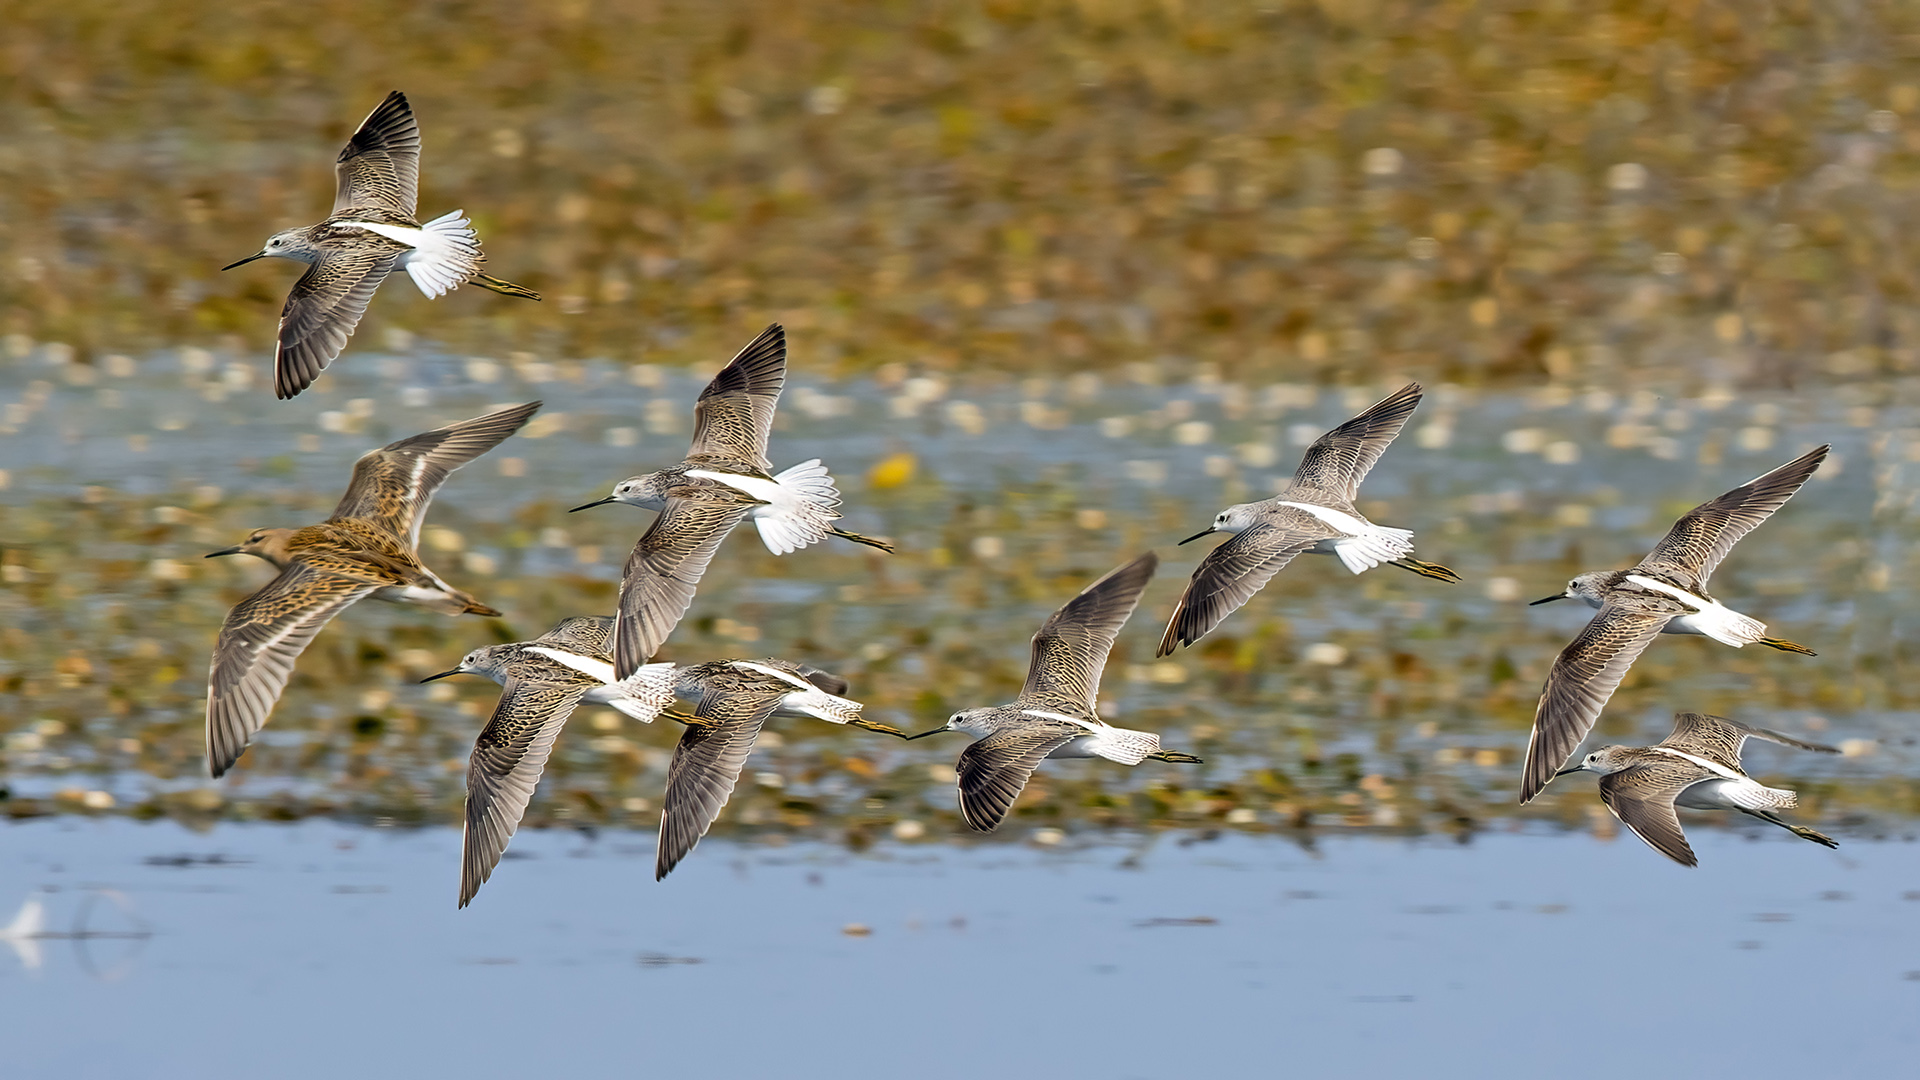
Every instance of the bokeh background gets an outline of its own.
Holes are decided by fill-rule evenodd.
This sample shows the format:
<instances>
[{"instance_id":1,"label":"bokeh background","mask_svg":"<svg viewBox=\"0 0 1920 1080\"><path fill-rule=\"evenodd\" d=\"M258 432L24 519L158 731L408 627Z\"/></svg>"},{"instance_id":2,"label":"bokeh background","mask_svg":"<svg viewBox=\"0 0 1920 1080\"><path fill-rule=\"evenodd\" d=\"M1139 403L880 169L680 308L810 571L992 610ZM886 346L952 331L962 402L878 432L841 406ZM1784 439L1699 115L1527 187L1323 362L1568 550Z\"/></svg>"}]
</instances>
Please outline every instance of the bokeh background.
<instances>
[{"instance_id":1,"label":"bokeh background","mask_svg":"<svg viewBox=\"0 0 1920 1080\"><path fill-rule=\"evenodd\" d=\"M730 542L666 657L780 654L845 671L875 716L915 728L1014 692L1037 621L1093 577L1149 546L1170 559L1108 674L1112 713L1209 758L1198 770L1048 766L1004 836L1018 840L1110 827L1462 834L1541 823L1614 834L1588 786L1519 812L1510 791L1540 679L1585 612L1521 606L1581 570L1633 561L1680 511L1824 441L1838 449L1813 486L1729 560L1716 591L1822 654L1810 660L1670 638L1648 653L1607 715L1603 735L1655 739L1675 709L1717 710L1844 744L1844 758L1769 755L1755 769L1801 787L1806 818L1845 837L1906 836L1920 807L1912 734L1912 508L1920 486L1912 245L1920 167L1920 8L1892 3L1137 2L204 4L9 0L0 19L0 707L9 813L454 823L465 751L494 697L489 683L413 685L477 644L532 636L563 615L610 610L618 562L646 519L621 508L562 512L681 452L697 387L767 321L787 324L795 360L774 453L780 464L822 454L841 476L853 528L896 538L898 556L828 546L776 561L745 534ZM510 613L491 623L361 605L322 635L236 779L202 779L204 663L224 610L267 578L265 566L198 559L255 527L324 517L358 452L412 432L536 395L550 404L527 433L454 478L430 516L426 550L448 577ZM333 155L389 88L408 91L425 132L422 214L465 208L499 274L547 294L539 305L467 290L435 303L390 282L342 359L307 396L274 403L265 374L290 265L217 269L330 206ZM1468 577L1457 587L1304 559L1198 648L1155 662L1151 645L1199 546L1172 548L1226 503L1265 495L1315 434L1412 378L1431 394L1364 492L1375 518L1421 531L1421 554ZM950 790L953 747L796 726L767 741L720 831L847 843L958 841ZM674 731L584 709L566 736L528 822L651 827Z\"/></svg>"}]
</instances>

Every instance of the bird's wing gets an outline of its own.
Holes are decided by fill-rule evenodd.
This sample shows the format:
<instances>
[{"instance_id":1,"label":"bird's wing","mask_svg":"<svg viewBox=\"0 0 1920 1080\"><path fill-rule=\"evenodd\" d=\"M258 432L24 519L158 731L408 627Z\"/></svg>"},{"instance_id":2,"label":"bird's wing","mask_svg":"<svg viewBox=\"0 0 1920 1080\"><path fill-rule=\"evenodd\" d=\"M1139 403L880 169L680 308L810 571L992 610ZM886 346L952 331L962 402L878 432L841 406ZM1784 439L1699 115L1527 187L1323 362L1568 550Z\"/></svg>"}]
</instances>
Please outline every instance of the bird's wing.
<instances>
[{"instance_id":1,"label":"bird's wing","mask_svg":"<svg viewBox=\"0 0 1920 1080\"><path fill-rule=\"evenodd\" d=\"M961 754L957 764L960 811L969 828L987 833L998 827L1042 760L1077 736L1086 734L1088 729L1061 721L1031 720L1007 725L970 745Z\"/></svg>"},{"instance_id":2,"label":"bird's wing","mask_svg":"<svg viewBox=\"0 0 1920 1080\"><path fill-rule=\"evenodd\" d=\"M727 364L701 393L695 407L695 430L688 456L689 460L712 458L731 462L748 461L764 472L772 470L767 451L773 418L786 373L786 345L783 327L771 324Z\"/></svg>"},{"instance_id":3,"label":"bird's wing","mask_svg":"<svg viewBox=\"0 0 1920 1080\"><path fill-rule=\"evenodd\" d=\"M393 269L401 245L382 242L383 246L331 251L318 260L294 283L282 312L278 330L275 364L276 397L290 399L308 387L343 350L381 282Z\"/></svg>"},{"instance_id":4,"label":"bird's wing","mask_svg":"<svg viewBox=\"0 0 1920 1080\"><path fill-rule=\"evenodd\" d=\"M417 548L422 520L429 501L451 472L493 448L524 425L541 406L540 400L494 412L403 439L363 455L356 463L351 483L329 520L360 519L374 522L396 536L406 536L410 545Z\"/></svg>"},{"instance_id":5,"label":"bird's wing","mask_svg":"<svg viewBox=\"0 0 1920 1080\"><path fill-rule=\"evenodd\" d=\"M798 674L816 688L828 694L838 697L844 697L850 689L850 682L842 676L806 665L800 665L798 669Z\"/></svg>"},{"instance_id":6,"label":"bird's wing","mask_svg":"<svg viewBox=\"0 0 1920 1080\"><path fill-rule=\"evenodd\" d=\"M560 732L590 686L583 680L549 683L508 676L491 718L476 739L468 766L459 907L465 907L489 877L521 821Z\"/></svg>"},{"instance_id":7,"label":"bird's wing","mask_svg":"<svg viewBox=\"0 0 1920 1080\"><path fill-rule=\"evenodd\" d=\"M337 192L333 214L349 208L377 207L412 219L416 213L420 144L418 125L405 95L396 89L373 110L340 153L337 162Z\"/></svg>"},{"instance_id":8,"label":"bird's wing","mask_svg":"<svg viewBox=\"0 0 1920 1080\"><path fill-rule=\"evenodd\" d=\"M1603 801L1614 814L1651 847L1684 866L1697 866L1697 859L1685 837L1676 812L1675 799L1688 787L1707 777L1699 767L1682 761L1637 764L1600 778L1599 789Z\"/></svg>"},{"instance_id":9,"label":"bird's wing","mask_svg":"<svg viewBox=\"0 0 1920 1080\"><path fill-rule=\"evenodd\" d=\"M1299 554L1338 534L1306 513L1298 513L1298 523L1281 524L1270 520L1239 532L1209 552L1200 563L1174 609L1156 655L1170 655L1179 645L1191 645L1236 611Z\"/></svg>"},{"instance_id":10,"label":"bird's wing","mask_svg":"<svg viewBox=\"0 0 1920 1080\"><path fill-rule=\"evenodd\" d=\"M578 616L564 619L536 640L540 644L598 659L611 661L611 647L614 618L610 616Z\"/></svg>"},{"instance_id":11,"label":"bird's wing","mask_svg":"<svg viewBox=\"0 0 1920 1080\"><path fill-rule=\"evenodd\" d=\"M205 751L212 776L220 777L234 764L255 732L264 725L290 677L296 660L323 626L345 608L379 588L378 583L319 572L302 562L293 562L270 583L232 608L218 636L210 668Z\"/></svg>"},{"instance_id":12,"label":"bird's wing","mask_svg":"<svg viewBox=\"0 0 1920 1080\"><path fill-rule=\"evenodd\" d=\"M1411 383L1324 435L1310 446L1294 476L1294 482L1336 493L1350 501L1356 497L1359 485L1403 427L1423 396L1419 383Z\"/></svg>"},{"instance_id":13,"label":"bird's wing","mask_svg":"<svg viewBox=\"0 0 1920 1080\"><path fill-rule=\"evenodd\" d=\"M725 537L749 511L752 504L736 500L733 489L685 486L669 489L664 509L636 544L626 564L620 588L615 628L615 667L617 677L624 678L651 658L690 606L699 581Z\"/></svg>"},{"instance_id":14,"label":"bird's wing","mask_svg":"<svg viewBox=\"0 0 1920 1080\"><path fill-rule=\"evenodd\" d=\"M1817 752L1840 753L1837 747L1804 741L1775 731L1751 726L1726 718L1690 712L1676 713L1673 732L1658 745L1668 747L1708 760L1737 772L1744 772L1741 762L1741 754L1747 738L1755 737L1794 748Z\"/></svg>"},{"instance_id":15,"label":"bird's wing","mask_svg":"<svg viewBox=\"0 0 1920 1080\"><path fill-rule=\"evenodd\" d=\"M1520 801L1527 802L1537 795L1564 765L1590 731L1629 668L1673 616L1669 613L1647 610L1627 604L1608 601L1555 660L1538 703L1528 748Z\"/></svg>"},{"instance_id":16,"label":"bird's wing","mask_svg":"<svg viewBox=\"0 0 1920 1080\"><path fill-rule=\"evenodd\" d=\"M656 881L665 877L703 837L729 799L761 728L792 688L770 683L710 689L696 707L695 715L706 723L687 725L669 766L657 852Z\"/></svg>"},{"instance_id":17,"label":"bird's wing","mask_svg":"<svg viewBox=\"0 0 1920 1080\"><path fill-rule=\"evenodd\" d=\"M1158 556L1151 551L1103 576L1052 614L1032 638L1030 666L1018 703L1037 705L1089 719L1096 717L1098 690L1104 667L1120 630L1134 611L1158 564Z\"/></svg>"},{"instance_id":18,"label":"bird's wing","mask_svg":"<svg viewBox=\"0 0 1920 1080\"><path fill-rule=\"evenodd\" d=\"M1827 456L1829 447L1825 445L1689 511L1676 522L1667 535L1636 568L1665 574L1701 588L1737 542L1766 520L1797 492Z\"/></svg>"}]
</instances>

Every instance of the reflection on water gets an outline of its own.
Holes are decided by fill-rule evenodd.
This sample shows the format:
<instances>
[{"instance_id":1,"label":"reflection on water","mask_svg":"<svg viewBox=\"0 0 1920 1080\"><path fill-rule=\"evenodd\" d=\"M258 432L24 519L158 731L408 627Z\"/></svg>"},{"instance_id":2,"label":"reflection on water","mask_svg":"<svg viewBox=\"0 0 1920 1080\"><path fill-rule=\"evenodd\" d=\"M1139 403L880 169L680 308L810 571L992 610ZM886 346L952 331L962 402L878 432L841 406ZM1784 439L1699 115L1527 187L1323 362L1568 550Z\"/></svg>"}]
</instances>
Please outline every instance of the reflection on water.
<instances>
[{"instance_id":1,"label":"reflection on water","mask_svg":"<svg viewBox=\"0 0 1920 1080\"><path fill-rule=\"evenodd\" d=\"M1292 384L1236 385L1177 366L1135 368L1123 378L959 380L914 368L840 383L813 376L804 336L775 438L776 465L820 455L842 480L853 529L897 540L894 557L834 543L776 560L745 534L726 544L666 659L782 654L844 673L875 719L916 730L1016 692L1034 626L1093 577L1150 545L1173 559L1120 641L1103 695L1109 715L1208 758L1204 768L1050 766L1020 801L1012 833L1133 825L1461 832L1509 814L1532 705L1549 661L1587 614L1525 605L1583 569L1632 563L1682 510L1825 440L1837 451L1801 496L1740 547L1715 578L1715 592L1821 653L1810 659L1669 637L1647 652L1602 720L1603 737L1659 737L1676 709L1719 712L1847 747L1840 759L1755 751L1756 774L1801 790L1804 820L1847 840L1907 829L1920 806L1910 724L1913 557L1904 537L1920 479L1914 409L1822 396L1505 393L1438 385L1368 482L1361 507L1376 519L1416 530L1423 555L1466 575L1458 587L1382 570L1355 579L1329 559L1300 560L1198 647L1155 662L1151 647L1201 544L1173 547L1227 503L1268 493L1312 437L1379 394ZM0 715L12 814L128 813L193 821L328 814L407 821L456 821L466 752L497 691L481 680L415 685L479 643L528 638L565 615L610 611L619 562L649 515L617 506L566 514L626 475L684 451L691 400L715 358L671 368L501 362L420 351L363 357L320 386L311 423L264 411L238 358L179 349L149 358L137 373L95 380L56 352L0 375L8 412ZM548 401L527 432L451 480L429 516L423 546L450 580L510 614L498 623L362 604L329 627L308 652L271 723L228 782L201 779L205 658L226 608L269 576L265 564L199 558L256 527L324 517L362 449L508 400ZM950 748L796 724L765 740L720 828L754 834L807 834L861 847L888 836L939 841L955 832ZM560 742L529 823L650 825L675 731L596 709L581 712ZM1591 785L1563 782L1527 814L1610 832Z\"/></svg>"},{"instance_id":2,"label":"reflection on water","mask_svg":"<svg viewBox=\"0 0 1920 1080\"><path fill-rule=\"evenodd\" d=\"M1568 1052L1593 1037L1657 1039L1668 1072L1902 1075L1920 1044L1910 1019L1920 1002L1920 884L1910 844L1858 842L1831 853L1789 838L1700 835L1701 872L1656 862L1636 841L1527 834L1409 841L1341 836L1310 850L1273 837L1126 833L1089 843L931 848L882 840L862 856L813 842L777 845L711 839L663 885L651 883L652 836L623 830L523 833L511 860L470 910L454 913L458 831L226 823L209 830L68 818L0 827L0 878L66 905L76 883L107 883L127 894L156 932L128 975L106 989L55 951L31 974L0 952L0 992L11 1031L9 1077L229 1075L266 1060L275 1076L420 1075L598 1074L630 1059L661 1075L977 1077L983 1039L1016 1075L1175 1077L1281 1059L1296 1076L1504 1075L1507 1061L1551 1061L1555 1077L1617 1076L1617 1056ZM217 1045L181 1035L214 1027Z\"/></svg>"}]
</instances>

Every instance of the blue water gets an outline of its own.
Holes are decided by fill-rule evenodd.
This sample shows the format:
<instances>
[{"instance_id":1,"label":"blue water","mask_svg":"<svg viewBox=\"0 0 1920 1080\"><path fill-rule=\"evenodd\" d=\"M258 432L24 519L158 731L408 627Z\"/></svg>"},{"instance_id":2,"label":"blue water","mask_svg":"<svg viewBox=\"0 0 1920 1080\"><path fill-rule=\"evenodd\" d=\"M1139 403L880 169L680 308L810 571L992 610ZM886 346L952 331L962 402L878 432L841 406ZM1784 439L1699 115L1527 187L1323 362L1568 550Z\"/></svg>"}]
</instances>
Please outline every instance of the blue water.
<instances>
[{"instance_id":1,"label":"blue water","mask_svg":"<svg viewBox=\"0 0 1920 1080\"><path fill-rule=\"evenodd\" d=\"M843 1077L1193 1077L1209 1071L1292 1076L1610 1076L1651 1058L1661 1074L1906 1075L1920 1049L1920 867L1912 844L1854 842L1833 853L1796 840L1695 829L1700 870L1672 867L1630 837L1506 834L1454 841L1327 838L1312 852L1281 838L1173 836L1057 845L884 845L859 856L826 846L707 843L666 883L652 883L650 834L526 832L470 910L455 911L457 833L363 829L326 822L223 826L198 834L174 824L68 818L0 826L0 922L31 895L46 905L49 931L70 932L83 905L91 932L151 931L151 938L40 939L36 967L0 948L7 1077L83 1078L606 1075Z\"/></svg>"}]
</instances>

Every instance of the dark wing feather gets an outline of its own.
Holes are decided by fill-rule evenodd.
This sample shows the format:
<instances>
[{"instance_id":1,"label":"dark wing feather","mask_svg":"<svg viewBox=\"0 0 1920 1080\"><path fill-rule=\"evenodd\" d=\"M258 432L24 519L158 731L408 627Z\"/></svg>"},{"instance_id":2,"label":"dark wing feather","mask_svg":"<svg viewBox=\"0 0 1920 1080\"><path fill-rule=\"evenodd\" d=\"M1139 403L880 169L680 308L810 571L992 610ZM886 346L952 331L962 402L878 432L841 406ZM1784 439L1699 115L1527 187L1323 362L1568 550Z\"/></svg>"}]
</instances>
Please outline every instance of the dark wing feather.
<instances>
[{"instance_id":1,"label":"dark wing feather","mask_svg":"<svg viewBox=\"0 0 1920 1080\"><path fill-rule=\"evenodd\" d=\"M798 669L798 674L819 690L835 696L845 696L851 687L848 680L836 674L802 664Z\"/></svg>"},{"instance_id":2,"label":"dark wing feather","mask_svg":"<svg viewBox=\"0 0 1920 1080\"><path fill-rule=\"evenodd\" d=\"M288 400L307 388L345 347L379 285L394 268L395 258L402 249L399 244L331 251L312 266L293 284L279 324L275 362L276 397Z\"/></svg>"},{"instance_id":3,"label":"dark wing feather","mask_svg":"<svg viewBox=\"0 0 1920 1080\"><path fill-rule=\"evenodd\" d=\"M356 464L349 487L329 520L356 519L371 521L417 548L422 519L428 503L450 473L492 449L524 425L541 406L540 400L507 408L407 438L363 455Z\"/></svg>"},{"instance_id":4,"label":"dark wing feather","mask_svg":"<svg viewBox=\"0 0 1920 1080\"><path fill-rule=\"evenodd\" d=\"M388 210L410 219L415 217L421 142L417 123L405 95L396 89L373 110L341 152L337 160L337 193L333 215L349 208L373 207Z\"/></svg>"},{"instance_id":5,"label":"dark wing feather","mask_svg":"<svg viewBox=\"0 0 1920 1080\"><path fill-rule=\"evenodd\" d=\"M970 828L990 833L1001 823L1042 759L1074 738L1087 733L1085 728L1059 721L1033 720L1009 724L965 748L957 762L959 801L962 816Z\"/></svg>"},{"instance_id":6,"label":"dark wing feather","mask_svg":"<svg viewBox=\"0 0 1920 1080\"><path fill-rule=\"evenodd\" d=\"M551 684L508 676L491 718L478 737L469 760L459 904L463 909L490 876L520 823L551 753L554 742L590 686L586 681Z\"/></svg>"},{"instance_id":7,"label":"dark wing feather","mask_svg":"<svg viewBox=\"0 0 1920 1080\"><path fill-rule=\"evenodd\" d=\"M275 579L231 609L219 635L210 667L206 738L207 759L212 776L219 777L230 768L268 718L291 675L296 660L323 626L341 611L378 588L375 583L322 573L296 561L280 573Z\"/></svg>"},{"instance_id":8,"label":"dark wing feather","mask_svg":"<svg viewBox=\"0 0 1920 1080\"><path fill-rule=\"evenodd\" d=\"M1617 602L1607 602L1555 660L1538 703L1529 742L1520 801L1528 802L1550 782L1591 730L1604 707L1632 664L1673 616L1665 612L1646 610Z\"/></svg>"},{"instance_id":9,"label":"dark wing feather","mask_svg":"<svg viewBox=\"0 0 1920 1080\"><path fill-rule=\"evenodd\" d=\"M1403 427L1423 396L1419 383L1411 383L1323 436L1309 447L1294 477L1294 482L1332 492L1349 501L1356 498L1359 485Z\"/></svg>"},{"instance_id":10,"label":"dark wing feather","mask_svg":"<svg viewBox=\"0 0 1920 1080\"><path fill-rule=\"evenodd\" d=\"M1797 492L1827 456L1830 447L1825 445L1691 510L1678 520L1653 552L1641 561L1637 569L1654 571L1696 588L1702 587L1737 542L1766 520Z\"/></svg>"},{"instance_id":11,"label":"dark wing feather","mask_svg":"<svg viewBox=\"0 0 1920 1080\"><path fill-rule=\"evenodd\" d=\"M1703 769L1685 762L1676 761L1671 763L1644 763L1600 777L1599 789L1603 801L1612 812L1648 845L1684 866L1697 866L1697 858L1686 840L1675 809L1675 800L1684 789L1703 779Z\"/></svg>"},{"instance_id":12,"label":"dark wing feather","mask_svg":"<svg viewBox=\"0 0 1920 1080\"><path fill-rule=\"evenodd\" d=\"M772 468L766 453L773 419L786 374L786 344L783 327L773 323L728 363L702 392L695 407L695 431L687 460L711 459L729 463L750 463L763 473Z\"/></svg>"},{"instance_id":13,"label":"dark wing feather","mask_svg":"<svg viewBox=\"0 0 1920 1080\"><path fill-rule=\"evenodd\" d=\"M1676 713L1673 732L1658 744L1708 760L1738 772L1744 772L1741 755L1745 741L1750 737L1756 737L1794 748L1816 752L1839 753L1839 748L1805 741L1770 730L1750 726L1727 718L1688 712Z\"/></svg>"},{"instance_id":14,"label":"dark wing feather","mask_svg":"<svg viewBox=\"0 0 1920 1080\"><path fill-rule=\"evenodd\" d=\"M1103 576L1051 615L1032 639L1029 671L1018 704L1039 706L1088 719L1096 719L1099 682L1118 634L1135 609L1159 562L1151 551Z\"/></svg>"},{"instance_id":15,"label":"dark wing feather","mask_svg":"<svg viewBox=\"0 0 1920 1080\"><path fill-rule=\"evenodd\" d=\"M694 714L708 723L686 727L669 766L657 852L656 881L665 877L698 844L727 802L762 727L792 687L769 684L750 684L710 689L697 706Z\"/></svg>"},{"instance_id":16,"label":"dark wing feather","mask_svg":"<svg viewBox=\"0 0 1920 1080\"><path fill-rule=\"evenodd\" d=\"M618 677L625 678L650 659L689 608L699 581L725 537L749 511L752 505L737 501L737 494L728 488L686 486L669 489L665 508L636 544L626 564L620 588L615 628L615 666Z\"/></svg>"},{"instance_id":17,"label":"dark wing feather","mask_svg":"<svg viewBox=\"0 0 1920 1080\"><path fill-rule=\"evenodd\" d=\"M1172 613L1156 655L1170 655L1179 645L1192 645L1245 603L1294 558L1324 539L1339 535L1302 512L1300 525L1283 525L1268 521L1239 532L1209 552L1198 566Z\"/></svg>"}]
</instances>

